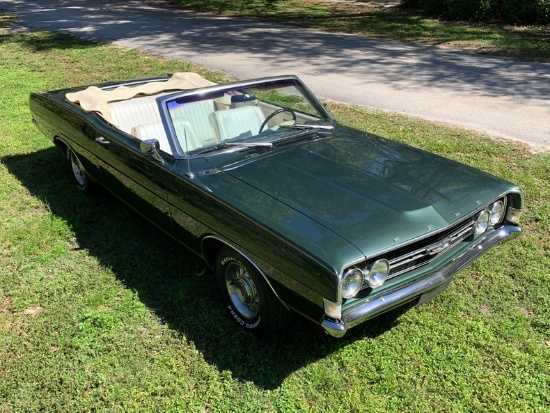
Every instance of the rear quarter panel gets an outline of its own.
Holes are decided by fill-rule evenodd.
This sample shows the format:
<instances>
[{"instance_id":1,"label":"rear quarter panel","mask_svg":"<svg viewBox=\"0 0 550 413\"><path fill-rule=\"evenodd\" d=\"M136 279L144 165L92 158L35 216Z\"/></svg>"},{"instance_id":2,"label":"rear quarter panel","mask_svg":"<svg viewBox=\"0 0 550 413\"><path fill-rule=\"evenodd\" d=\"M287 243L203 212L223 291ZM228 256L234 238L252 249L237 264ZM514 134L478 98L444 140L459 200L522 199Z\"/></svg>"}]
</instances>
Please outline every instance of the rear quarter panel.
<instances>
[{"instance_id":1,"label":"rear quarter panel","mask_svg":"<svg viewBox=\"0 0 550 413\"><path fill-rule=\"evenodd\" d=\"M78 154L86 170L93 179L96 180L97 174L97 159L94 153L93 142L87 138L87 132L89 132L90 124L88 119L89 115L83 111L77 106L69 103L60 98L60 92L49 92L45 93L32 93L30 96L29 104L33 121L44 135L53 142L57 144L56 139L59 139L66 144L70 144L74 151Z\"/></svg>"}]
</instances>

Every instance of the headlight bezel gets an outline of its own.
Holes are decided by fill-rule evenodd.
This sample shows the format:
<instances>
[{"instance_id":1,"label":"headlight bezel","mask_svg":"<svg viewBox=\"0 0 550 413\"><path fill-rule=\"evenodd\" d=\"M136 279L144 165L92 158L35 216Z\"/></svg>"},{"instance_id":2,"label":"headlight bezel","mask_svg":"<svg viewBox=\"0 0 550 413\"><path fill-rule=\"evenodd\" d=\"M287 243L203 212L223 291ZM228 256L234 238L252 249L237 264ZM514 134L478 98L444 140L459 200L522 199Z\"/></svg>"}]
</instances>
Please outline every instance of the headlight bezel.
<instances>
[{"instance_id":1,"label":"headlight bezel","mask_svg":"<svg viewBox=\"0 0 550 413\"><path fill-rule=\"evenodd\" d=\"M496 225L503 222L504 218L506 214L506 197L498 200L492 204L489 210L490 217L489 218L489 225Z\"/></svg>"},{"instance_id":2,"label":"headlight bezel","mask_svg":"<svg viewBox=\"0 0 550 413\"><path fill-rule=\"evenodd\" d=\"M365 280L367 284L370 288L376 288L382 286L388 277L390 269L390 265L388 260L384 259L378 259L371 264L366 272L365 276Z\"/></svg>"},{"instance_id":3,"label":"headlight bezel","mask_svg":"<svg viewBox=\"0 0 550 413\"><path fill-rule=\"evenodd\" d=\"M480 235L486 232L490 227L494 227L502 223L506 220L509 220L510 211L512 208L508 204L507 196L505 196L491 203L487 204L481 211L477 212L474 223L474 235Z\"/></svg>"},{"instance_id":4,"label":"headlight bezel","mask_svg":"<svg viewBox=\"0 0 550 413\"><path fill-rule=\"evenodd\" d=\"M347 269L342 276L340 283L340 294L343 299L347 299L355 297L359 292L365 288L376 288L382 286L388 277L390 269L390 264L388 260L384 259L378 259L371 263L363 269L355 266Z\"/></svg>"},{"instance_id":5,"label":"headlight bezel","mask_svg":"<svg viewBox=\"0 0 550 413\"><path fill-rule=\"evenodd\" d=\"M345 271L342 277L340 284L341 294L342 298L353 298L362 289L364 281L364 273L360 269L356 267L352 267Z\"/></svg>"},{"instance_id":6,"label":"headlight bezel","mask_svg":"<svg viewBox=\"0 0 550 413\"><path fill-rule=\"evenodd\" d=\"M475 235L480 235L486 232L489 227L490 213L488 209L484 209L478 213L475 220L474 225L474 231Z\"/></svg>"}]
</instances>

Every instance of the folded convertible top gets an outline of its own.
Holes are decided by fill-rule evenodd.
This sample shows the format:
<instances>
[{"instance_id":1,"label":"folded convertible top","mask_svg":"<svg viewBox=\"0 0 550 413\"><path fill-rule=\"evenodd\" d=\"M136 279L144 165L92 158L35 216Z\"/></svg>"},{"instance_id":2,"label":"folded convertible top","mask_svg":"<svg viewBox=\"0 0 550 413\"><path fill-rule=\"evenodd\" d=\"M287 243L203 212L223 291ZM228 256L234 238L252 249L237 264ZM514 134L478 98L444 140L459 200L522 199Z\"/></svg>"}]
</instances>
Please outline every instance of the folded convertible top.
<instances>
[{"instance_id":1,"label":"folded convertible top","mask_svg":"<svg viewBox=\"0 0 550 413\"><path fill-rule=\"evenodd\" d=\"M108 103L126 100L138 97L155 95L172 91L187 90L215 85L215 83L207 80L195 73L191 72L181 72L173 74L167 81L153 81L133 86L119 86L112 89L102 89L95 86L91 86L81 91L66 94L66 98L73 103L79 103L82 108L88 112L95 112L99 114L108 121L112 121Z\"/></svg>"}]
</instances>

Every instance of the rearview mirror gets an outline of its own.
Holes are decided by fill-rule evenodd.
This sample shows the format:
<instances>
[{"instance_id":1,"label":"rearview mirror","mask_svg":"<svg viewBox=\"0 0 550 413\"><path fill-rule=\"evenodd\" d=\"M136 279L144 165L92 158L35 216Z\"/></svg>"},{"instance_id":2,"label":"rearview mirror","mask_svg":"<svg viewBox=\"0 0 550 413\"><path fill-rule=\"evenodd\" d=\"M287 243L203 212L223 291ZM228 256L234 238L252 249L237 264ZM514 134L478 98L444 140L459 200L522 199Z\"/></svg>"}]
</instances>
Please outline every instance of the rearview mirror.
<instances>
[{"instance_id":1,"label":"rearview mirror","mask_svg":"<svg viewBox=\"0 0 550 413\"><path fill-rule=\"evenodd\" d=\"M243 93L245 94L235 95L231 96L231 102L234 103L248 102L250 101L257 100L256 95L249 93Z\"/></svg>"}]
</instances>

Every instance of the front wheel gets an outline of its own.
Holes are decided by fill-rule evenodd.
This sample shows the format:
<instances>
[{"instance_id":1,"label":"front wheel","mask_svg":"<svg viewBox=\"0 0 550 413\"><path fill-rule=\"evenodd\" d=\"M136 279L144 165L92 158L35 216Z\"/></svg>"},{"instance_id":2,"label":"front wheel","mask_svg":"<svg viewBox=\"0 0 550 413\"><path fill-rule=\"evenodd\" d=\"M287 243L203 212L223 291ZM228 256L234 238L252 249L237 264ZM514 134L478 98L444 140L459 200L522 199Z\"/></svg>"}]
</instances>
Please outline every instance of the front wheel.
<instances>
[{"instance_id":1,"label":"front wheel","mask_svg":"<svg viewBox=\"0 0 550 413\"><path fill-rule=\"evenodd\" d=\"M217 255L216 264L216 273L217 281L224 305L230 316L234 321L245 330L259 335L268 336L281 332L288 324L293 314L284 307L271 290L269 286L257 269L245 258L234 250L228 247L223 247Z\"/></svg>"}]
</instances>

